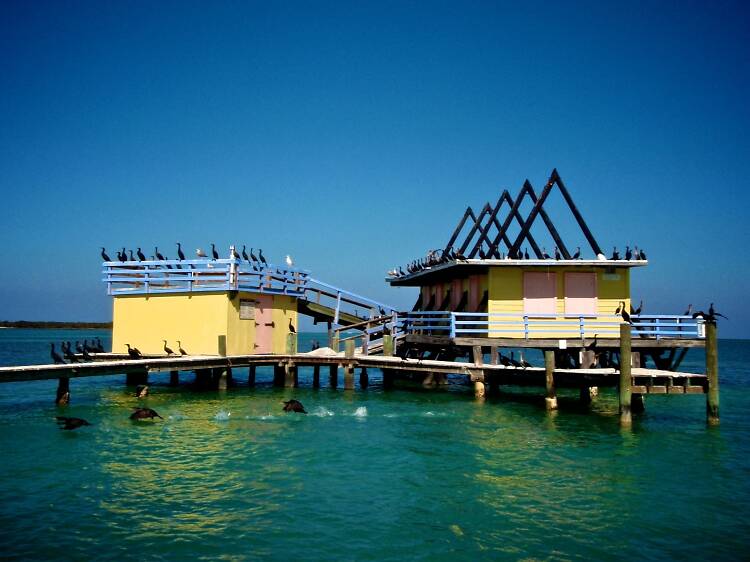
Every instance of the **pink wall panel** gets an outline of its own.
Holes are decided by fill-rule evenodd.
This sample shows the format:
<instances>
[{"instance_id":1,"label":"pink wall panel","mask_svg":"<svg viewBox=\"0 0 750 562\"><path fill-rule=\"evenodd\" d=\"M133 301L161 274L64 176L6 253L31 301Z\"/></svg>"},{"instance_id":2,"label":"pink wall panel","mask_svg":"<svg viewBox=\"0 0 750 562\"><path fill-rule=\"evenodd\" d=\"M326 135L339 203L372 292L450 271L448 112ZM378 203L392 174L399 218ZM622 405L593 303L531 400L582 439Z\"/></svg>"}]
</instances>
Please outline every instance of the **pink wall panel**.
<instances>
[{"instance_id":1,"label":"pink wall panel","mask_svg":"<svg viewBox=\"0 0 750 562\"><path fill-rule=\"evenodd\" d=\"M524 313L529 315L538 314L556 314L556 274L547 272L525 272L523 277L524 295Z\"/></svg>"}]
</instances>

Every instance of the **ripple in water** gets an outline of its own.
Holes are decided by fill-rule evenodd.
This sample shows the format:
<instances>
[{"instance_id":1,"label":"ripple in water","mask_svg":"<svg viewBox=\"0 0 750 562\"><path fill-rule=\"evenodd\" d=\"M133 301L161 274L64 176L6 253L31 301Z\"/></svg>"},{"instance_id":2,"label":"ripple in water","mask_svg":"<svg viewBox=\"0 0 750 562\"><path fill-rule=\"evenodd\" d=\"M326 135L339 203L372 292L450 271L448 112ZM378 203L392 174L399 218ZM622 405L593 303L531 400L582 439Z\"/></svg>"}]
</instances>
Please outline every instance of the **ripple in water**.
<instances>
[{"instance_id":1,"label":"ripple in water","mask_svg":"<svg viewBox=\"0 0 750 562\"><path fill-rule=\"evenodd\" d=\"M229 421L232 412L228 412L224 410L220 410L213 418L217 421Z\"/></svg>"},{"instance_id":2,"label":"ripple in water","mask_svg":"<svg viewBox=\"0 0 750 562\"><path fill-rule=\"evenodd\" d=\"M368 413L367 409L365 406L361 406L356 409L352 415L360 418L367 417Z\"/></svg>"}]
</instances>

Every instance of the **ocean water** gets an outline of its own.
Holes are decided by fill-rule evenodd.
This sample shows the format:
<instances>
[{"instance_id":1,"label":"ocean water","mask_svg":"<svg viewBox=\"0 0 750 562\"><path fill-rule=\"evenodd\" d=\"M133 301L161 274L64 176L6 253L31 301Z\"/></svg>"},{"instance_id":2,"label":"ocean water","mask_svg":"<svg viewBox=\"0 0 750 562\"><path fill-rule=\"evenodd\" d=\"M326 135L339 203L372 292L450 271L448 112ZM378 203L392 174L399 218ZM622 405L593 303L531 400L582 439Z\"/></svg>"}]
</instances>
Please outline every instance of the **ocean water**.
<instances>
[{"instance_id":1,"label":"ocean water","mask_svg":"<svg viewBox=\"0 0 750 562\"><path fill-rule=\"evenodd\" d=\"M648 396L646 413L637 417L631 430L619 429L615 394L607 390L586 410L577 405L574 394L562 393L559 412L547 414L539 391L511 392L478 404L468 389L455 383L440 391L410 389L382 390L378 371L372 372L370 389L353 391L310 388L310 372L301 368L299 390L271 388L271 373L259 368L257 388L246 387L246 370L235 370L236 387L224 393L191 390L187 373L178 389L167 387L167 376L153 375L150 397L139 401L124 384L124 376L71 380L72 405L60 409L53 405L56 381L0 384L0 556L10 560L186 560L662 560L747 559L750 536L750 381L750 341L720 341L721 426L706 427L704 396ZM101 337L108 343L107 331L0 330L0 364L47 363L49 341ZM70 432L57 429L55 415L82 416L94 425ZM130 422L131 406L154 407L166 420ZM303 402L310 415L282 414L280 401L293 397ZM700 373L704 355L691 350L682 368ZM311 338L325 339L319 334L301 334L300 350L308 348Z\"/></svg>"}]
</instances>

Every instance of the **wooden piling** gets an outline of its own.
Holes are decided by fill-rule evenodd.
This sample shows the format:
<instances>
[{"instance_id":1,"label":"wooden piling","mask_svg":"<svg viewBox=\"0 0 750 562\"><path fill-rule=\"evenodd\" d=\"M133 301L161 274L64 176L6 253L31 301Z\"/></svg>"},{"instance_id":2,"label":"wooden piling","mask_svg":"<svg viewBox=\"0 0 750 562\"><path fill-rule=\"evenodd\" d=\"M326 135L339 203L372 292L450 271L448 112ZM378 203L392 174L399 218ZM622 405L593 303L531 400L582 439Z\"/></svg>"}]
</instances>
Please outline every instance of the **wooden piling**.
<instances>
[{"instance_id":1,"label":"wooden piling","mask_svg":"<svg viewBox=\"0 0 750 562\"><path fill-rule=\"evenodd\" d=\"M292 333L287 334L286 349L286 354L293 355L297 353L297 341L296 334Z\"/></svg>"},{"instance_id":2,"label":"wooden piling","mask_svg":"<svg viewBox=\"0 0 750 562\"><path fill-rule=\"evenodd\" d=\"M332 388L338 388L338 364L332 364L329 368L329 386Z\"/></svg>"},{"instance_id":3,"label":"wooden piling","mask_svg":"<svg viewBox=\"0 0 750 562\"><path fill-rule=\"evenodd\" d=\"M546 390L545 405L547 410L556 410L558 407L554 381L555 355L553 350L544 350L545 366L545 384Z\"/></svg>"},{"instance_id":4,"label":"wooden piling","mask_svg":"<svg viewBox=\"0 0 750 562\"><path fill-rule=\"evenodd\" d=\"M706 369L707 381L708 387L706 395L707 399L707 422L712 425L719 425L719 390L718 367L718 351L717 328L715 322L706 322L705 327L706 342L705 343Z\"/></svg>"},{"instance_id":5,"label":"wooden piling","mask_svg":"<svg viewBox=\"0 0 750 562\"><path fill-rule=\"evenodd\" d=\"M255 386L256 378L256 366L254 365L250 365L248 371L248 386L253 387Z\"/></svg>"},{"instance_id":6,"label":"wooden piling","mask_svg":"<svg viewBox=\"0 0 750 562\"><path fill-rule=\"evenodd\" d=\"M174 371L170 371L170 381L169 385L173 387L178 386L179 384L179 371L173 370Z\"/></svg>"},{"instance_id":7,"label":"wooden piling","mask_svg":"<svg viewBox=\"0 0 750 562\"><path fill-rule=\"evenodd\" d=\"M393 387L395 378L393 369L382 368L384 369L381 369L383 377L383 389L390 389Z\"/></svg>"},{"instance_id":8,"label":"wooden piling","mask_svg":"<svg viewBox=\"0 0 750 562\"><path fill-rule=\"evenodd\" d=\"M330 346L333 351L338 353L339 351L339 336L335 333L334 333L331 338L331 344Z\"/></svg>"},{"instance_id":9,"label":"wooden piling","mask_svg":"<svg viewBox=\"0 0 750 562\"><path fill-rule=\"evenodd\" d=\"M632 391L631 358L631 326L627 323L620 324L620 369L619 392L619 402L620 424L623 426L628 426L632 424L632 415L631 411Z\"/></svg>"},{"instance_id":10,"label":"wooden piling","mask_svg":"<svg viewBox=\"0 0 750 562\"><path fill-rule=\"evenodd\" d=\"M284 365L274 364L274 371L273 386L280 387L284 386L285 378L285 372Z\"/></svg>"},{"instance_id":11,"label":"wooden piling","mask_svg":"<svg viewBox=\"0 0 750 562\"><path fill-rule=\"evenodd\" d=\"M287 388L296 388L298 385L297 366L293 362L289 361L284 364L284 386Z\"/></svg>"},{"instance_id":12,"label":"wooden piling","mask_svg":"<svg viewBox=\"0 0 750 562\"><path fill-rule=\"evenodd\" d=\"M320 366L321 365L317 364L313 366L313 380L312 384L313 388L319 388L320 386Z\"/></svg>"},{"instance_id":13,"label":"wooden piling","mask_svg":"<svg viewBox=\"0 0 750 562\"><path fill-rule=\"evenodd\" d=\"M126 376L126 385L129 386L148 385L148 371L144 369L143 371L127 373Z\"/></svg>"},{"instance_id":14,"label":"wooden piling","mask_svg":"<svg viewBox=\"0 0 750 562\"><path fill-rule=\"evenodd\" d=\"M355 345L355 341L354 339L350 339L345 341L345 357L350 358L354 357Z\"/></svg>"},{"instance_id":15,"label":"wooden piling","mask_svg":"<svg viewBox=\"0 0 750 562\"><path fill-rule=\"evenodd\" d=\"M214 371L214 378L217 390L227 390L231 383L231 367L220 367Z\"/></svg>"},{"instance_id":16,"label":"wooden piling","mask_svg":"<svg viewBox=\"0 0 750 562\"><path fill-rule=\"evenodd\" d=\"M70 398L69 381L69 377L60 377L58 380L58 384L55 403L59 406L63 406L69 404Z\"/></svg>"},{"instance_id":17,"label":"wooden piling","mask_svg":"<svg viewBox=\"0 0 750 562\"><path fill-rule=\"evenodd\" d=\"M387 334L383 336L382 340L383 356L393 356L394 352L393 339L392 335Z\"/></svg>"},{"instance_id":18,"label":"wooden piling","mask_svg":"<svg viewBox=\"0 0 750 562\"><path fill-rule=\"evenodd\" d=\"M360 386L362 389L366 389L369 385L369 379L367 369L368 368L362 367L360 371L360 375L359 382Z\"/></svg>"}]
</instances>

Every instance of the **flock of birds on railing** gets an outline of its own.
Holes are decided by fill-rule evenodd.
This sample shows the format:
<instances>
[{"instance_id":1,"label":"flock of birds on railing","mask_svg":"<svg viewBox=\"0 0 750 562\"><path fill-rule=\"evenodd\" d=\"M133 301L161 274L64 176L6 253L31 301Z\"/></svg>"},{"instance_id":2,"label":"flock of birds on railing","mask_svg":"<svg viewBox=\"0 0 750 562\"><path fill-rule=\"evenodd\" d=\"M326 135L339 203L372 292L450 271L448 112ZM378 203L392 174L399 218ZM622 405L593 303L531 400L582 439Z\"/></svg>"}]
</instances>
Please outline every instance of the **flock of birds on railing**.
<instances>
[{"instance_id":1,"label":"flock of birds on railing","mask_svg":"<svg viewBox=\"0 0 750 562\"><path fill-rule=\"evenodd\" d=\"M159 250L157 245L154 249L154 254L150 256L150 259L143 253L141 247L138 247L135 252L132 249L128 250L124 247L116 252L117 260L122 263L152 261L169 261L169 258L164 256ZM230 247L230 253L229 258L248 262L256 271L265 268L269 265L263 253L262 249L258 249L257 257L254 252L254 248L250 248L249 255L244 244L240 253L238 253L234 246ZM180 242L176 242L177 260L182 261L187 260L184 253ZM195 250L196 259L209 259L209 255L201 248ZM221 258L214 243L211 243L211 260L217 260ZM101 247L101 258L106 262L114 262L107 253L105 247ZM286 255L285 262L288 267L293 267L294 263L290 255ZM181 265L176 265L177 269L181 269ZM167 268L172 269L171 265L167 264Z\"/></svg>"},{"instance_id":2,"label":"flock of birds on railing","mask_svg":"<svg viewBox=\"0 0 750 562\"><path fill-rule=\"evenodd\" d=\"M62 355L56 351L54 342L50 344L51 347L50 354L54 364L66 364L66 358L69 363L76 363L93 361L92 353L105 353L101 340L97 337L94 341L93 338L90 345L86 338L81 345L80 341L75 341L75 354L73 351L73 346L70 341L64 341L60 343L60 347Z\"/></svg>"},{"instance_id":3,"label":"flock of birds on railing","mask_svg":"<svg viewBox=\"0 0 750 562\"><path fill-rule=\"evenodd\" d=\"M457 261L465 261L469 259L462 253L451 248L446 250L432 249L428 251L425 257L416 259L406 265L406 272L402 265L387 272L390 277L402 277L423 271L442 264ZM625 255L621 257L620 253L615 246L611 255L608 259L602 254L597 255L597 259L602 261L607 259L615 261L647 260L645 252L636 246L632 249L626 245ZM532 260L527 247L523 253L520 249L514 254L499 252L499 259ZM563 256L556 245L551 256L546 252L546 247L542 247L542 260L564 260ZM483 248L479 248L478 255L480 260L491 259L496 252L486 253ZM576 252L571 256L572 260L582 260L580 247L577 247Z\"/></svg>"}]
</instances>

